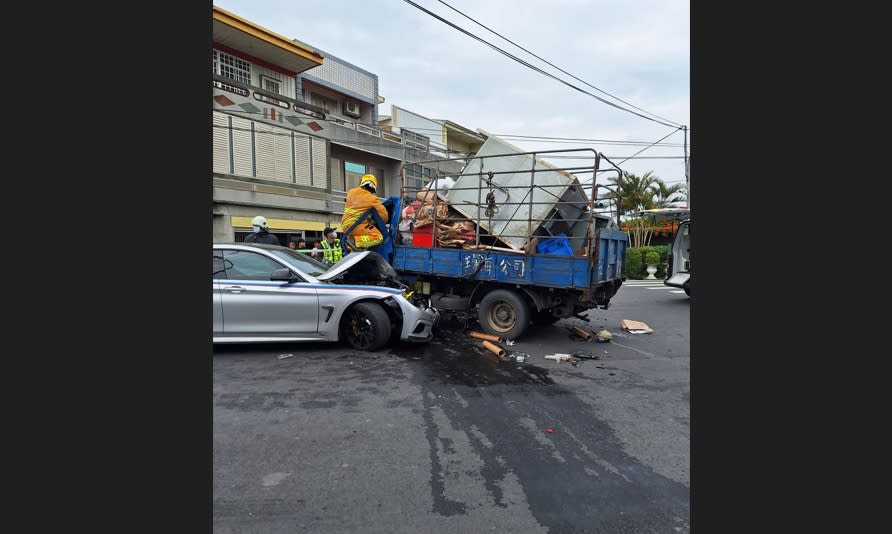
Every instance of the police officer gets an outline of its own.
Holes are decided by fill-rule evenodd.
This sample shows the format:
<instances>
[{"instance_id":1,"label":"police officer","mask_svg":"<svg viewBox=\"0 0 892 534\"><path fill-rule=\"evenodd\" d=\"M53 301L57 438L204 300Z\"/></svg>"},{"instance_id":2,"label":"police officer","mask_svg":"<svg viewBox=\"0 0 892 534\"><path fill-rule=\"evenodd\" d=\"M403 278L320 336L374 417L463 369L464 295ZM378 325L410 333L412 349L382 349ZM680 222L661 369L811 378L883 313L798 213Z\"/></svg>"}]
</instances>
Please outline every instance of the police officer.
<instances>
[{"instance_id":1,"label":"police officer","mask_svg":"<svg viewBox=\"0 0 892 534\"><path fill-rule=\"evenodd\" d=\"M324 232L325 234L325 238L321 243L323 251L323 259L324 263L331 265L340 260L343 256L340 242L337 238L337 232L332 228L326 228Z\"/></svg>"},{"instance_id":2,"label":"police officer","mask_svg":"<svg viewBox=\"0 0 892 534\"><path fill-rule=\"evenodd\" d=\"M269 224L265 217L261 216L256 216L252 221L253 233L252 233L245 237L244 242L249 243L261 243L277 245L281 244L278 238L273 234L269 233Z\"/></svg>"}]
</instances>

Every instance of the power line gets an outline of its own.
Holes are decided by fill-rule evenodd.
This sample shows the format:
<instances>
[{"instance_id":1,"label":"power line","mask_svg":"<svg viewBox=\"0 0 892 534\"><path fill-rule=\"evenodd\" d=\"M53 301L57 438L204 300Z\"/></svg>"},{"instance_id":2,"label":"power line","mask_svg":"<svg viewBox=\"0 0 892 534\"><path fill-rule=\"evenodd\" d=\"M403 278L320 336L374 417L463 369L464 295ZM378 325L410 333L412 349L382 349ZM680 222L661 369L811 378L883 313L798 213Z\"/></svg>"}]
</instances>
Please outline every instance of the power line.
<instances>
[{"instance_id":1,"label":"power line","mask_svg":"<svg viewBox=\"0 0 892 534\"><path fill-rule=\"evenodd\" d=\"M621 142L625 143L648 144L651 142L647 141L614 140L595 139L591 138L554 137L546 136L534 136L515 134L494 134L491 135L502 137L506 137L527 138L537 140L549 139L550 140L568 140L579 141L602 142ZM676 143L681 147L682 143Z\"/></svg>"},{"instance_id":2,"label":"power line","mask_svg":"<svg viewBox=\"0 0 892 534\"><path fill-rule=\"evenodd\" d=\"M541 143L566 144L585 145L603 145L626 146L649 146L653 143L648 142L630 141L615 141L601 140L597 142L589 142L569 140L547 139L515 139L510 136L498 136L508 140L517 142L524 141L535 141ZM684 145L680 143L660 143L656 146L667 148L682 148Z\"/></svg>"},{"instance_id":3,"label":"power line","mask_svg":"<svg viewBox=\"0 0 892 534\"><path fill-rule=\"evenodd\" d=\"M611 97L632 107L633 108L673 124L675 126L683 126L680 124L655 114L642 109L585 81L557 66L488 27L450 5L442 0L437 0L442 4L463 16L469 20L501 38L554 68L601 93Z\"/></svg>"},{"instance_id":4,"label":"power line","mask_svg":"<svg viewBox=\"0 0 892 534\"><path fill-rule=\"evenodd\" d=\"M634 157L648 149L654 145L651 146L645 147L640 150L631 156L626 158L615 165L618 165ZM671 132L665 136L654 143L655 144L660 142L667 138L681 129L676 129Z\"/></svg>"},{"instance_id":5,"label":"power line","mask_svg":"<svg viewBox=\"0 0 892 534\"><path fill-rule=\"evenodd\" d=\"M633 159L639 160L644 159L684 159L684 156L631 156L622 161ZM559 156L543 155L542 157L546 159L587 159L587 158L576 156ZM605 154L608 158L613 159L619 158L624 156L608 155Z\"/></svg>"},{"instance_id":6,"label":"power line","mask_svg":"<svg viewBox=\"0 0 892 534\"><path fill-rule=\"evenodd\" d=\"M381 146L381 143L373 142L364 143L360 141L332 141L337 144L350 144L358 146ZM232 127L214 124L213 128L227 128L240 131L250 132L251 128L242 128L235 126ZM431 146L444 152L451 151L448 147L435 141L431 141ZM286 137L291 135L290 131L281 133L277 132L267 132L261 131L258 133L269 135L285 136ZM329 139L319 135L306 133L295 130L294 133L300 135L304 135L321 139ZM661 145L652 143L648 143L648 147L657 146L661 148L677 148L670 145ZM545 156L543 157L564 158L573 159L575 156ZM315 119L316 121L325 122L332 122L336 124L338 122L327 119ZM627 145L629 146L639 146L645 143L636 141L635 145ZM258 114L261 112L244 112L247 113L254 113ZM411 150L418 150L411 147L407 147ZM603 144L610 144L610 142L603 142ZM620 141L616 141L616 143L620 143ZM622 146L628 146L626 145L619 145ZM400 145L404 147L406 145ZM530 152L535 152L531 150ZM579 143L571 143L575 144Z\"/></svg>"},{"instance_id":7,"label":"power line","mask_svg":"<svg viewBox=\"0 0 892 534\"><path fill-rule=\"evenodd\" d=\"M235 126L211 124L213 128L253 133L257 134L284 137L291 137L292 133L301 136L309 137L328 141L335 144L358 147L363 146L373 146L380 147L381 143L371 142L367 143L356 141L333 140L317 135L295 131L283 132L279 132L265 131ZM651 147L646 147L633 155L625 158L620 163L633 159L639 160L646 159L684 159L684 156L636 156ZM540 154L537 158L546 160L551 159L556 159L587 160L591 158L584 156L578 156L555 154ZM423 151L409 147L405 145L399 145L404 150L412 150L420 152L430 152L430 149ZM588 172L592 170L585 171L585 167L574 171L578 174L582 174ZM622 156L606 156L610 159L616 159ZM405 163L412 163L414 162L403 159ZM591 183L587 181L581 182L582 184Z\"/></svg>"},{"instance_id":8,"label":"power line","mask_svg":"<svg viewBox=\"0 0 892 534\"><path fill-rule=\"evenodd\" d=\"M668 127L677 128L682 128L676 124L672 124L659 120L657 120L604 99L590 92L559 78L528 62L492 44L478 36L460 27L410 0L402 0L405 2L478 41L521 64L531 69L555 80L582 93L590 96L606 104L648 120Z\"/></svg>"},{"instance_id":9,"label":"power line","mask_svg":"<svg viewBox=\"0 0 892 534\"><path fill-rule=\"evenodd\" d=\"M651 141L619 140L613 140L603 139L525 135L517 134L491 133L490 135L514 141L521 141L525 140L545 142L567 142L566 145L573 141L608 144L636 146L653 145ZM412 132L425 131L438 132L442 132L442 128L405 127L392 124L391 128L396 128L408 130ZM387 133L398 134L384 130L380 124L368 123L343 119L346 122L351 122L354 124L372 127ZM669 147L684 147L683 143L660 143L656 146ZM339 119L321 119L312 117L312 120L340 124ZM262 111L251 111L239 110L238 113L260 115L265 113ZM446 146L432 140L430 141L441 146ZM475 132L475 135L484 135ZM688 132L693 130L689 127Z\"/></svg>"}]
</instances>

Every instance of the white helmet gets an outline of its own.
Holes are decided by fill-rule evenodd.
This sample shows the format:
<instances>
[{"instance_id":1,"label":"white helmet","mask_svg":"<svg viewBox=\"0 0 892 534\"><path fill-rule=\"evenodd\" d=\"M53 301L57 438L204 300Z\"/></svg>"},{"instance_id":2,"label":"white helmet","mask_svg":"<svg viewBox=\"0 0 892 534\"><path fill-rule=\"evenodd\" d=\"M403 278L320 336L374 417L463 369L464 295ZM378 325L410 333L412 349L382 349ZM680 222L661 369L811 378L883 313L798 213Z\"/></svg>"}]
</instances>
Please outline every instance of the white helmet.
<instances>
[{"instance_id":1,"label":"white helmet","mask_svg":"<svg viewBox=\"0 0 892 534\"><path fill-rule=\"evenodd\" d=\"M256 216L252 221L252 226L259 227L268 231L269 225L265 217L261 216Z\"/></svg>"}]
</instances>

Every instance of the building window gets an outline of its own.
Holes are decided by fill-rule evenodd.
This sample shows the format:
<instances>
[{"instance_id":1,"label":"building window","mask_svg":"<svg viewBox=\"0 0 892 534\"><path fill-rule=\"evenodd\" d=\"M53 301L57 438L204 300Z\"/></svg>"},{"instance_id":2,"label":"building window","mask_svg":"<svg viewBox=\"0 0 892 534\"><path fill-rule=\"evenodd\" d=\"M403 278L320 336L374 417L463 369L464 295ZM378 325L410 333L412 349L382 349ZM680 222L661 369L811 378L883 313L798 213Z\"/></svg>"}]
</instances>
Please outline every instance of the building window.
<instances>
[{"instance_id":1,"label":"building window","mask_svg":"<svg viewBox=\"0 0 892 534\"><path fill-rule=\"evenodd\" d=\"M273 92L277 94L283 94L281 90L281 81L272 78L264 75L260 75L261 83L261 88L268 91Z\"/></svg>"},{"instance_id":2,"label":"building window","mask_svg":"<svg viewBox=\"0 0 892 534\"><path fill-rule=\"evenodd\" d=\"M345 161L345 174L344 191L348 191L353 188L358 186L362 176L366 173L366 166L361 164Z\"/></svg>"},{"instance_id":3,"label":"building window","mask_svg":"<svg viewBox=\"0 0 892 534\"><path fill-rule=\"evenodd\" d=\"M416 193L420 191L426 185L431 182L431 179L434 174L434 169L417 164L404 164L405 184L407 198L414 199Z\"/></svg>"},{"instance_id":4,"label":"building window","mask_svg":"<svg viewBox=\"0 0 892 534\"><path fill-rule=\"evenodd\" d=\"M325 109L326 113L331 113L337 111L337 102L333 99L325 97L316 93L311 93L311 104L321 108Z\"/></svg>"},{"instance_id":5,"label":"building window","mask_svg":"<svg viewBox=\"0 0 892 534\"><path fill-rule=\"evenodd\" d=\"M251 84L251 64L248 62L236 57L217 50L213 50L213 61L214 73L246 84Z\"/></svg>"}]
</instances>

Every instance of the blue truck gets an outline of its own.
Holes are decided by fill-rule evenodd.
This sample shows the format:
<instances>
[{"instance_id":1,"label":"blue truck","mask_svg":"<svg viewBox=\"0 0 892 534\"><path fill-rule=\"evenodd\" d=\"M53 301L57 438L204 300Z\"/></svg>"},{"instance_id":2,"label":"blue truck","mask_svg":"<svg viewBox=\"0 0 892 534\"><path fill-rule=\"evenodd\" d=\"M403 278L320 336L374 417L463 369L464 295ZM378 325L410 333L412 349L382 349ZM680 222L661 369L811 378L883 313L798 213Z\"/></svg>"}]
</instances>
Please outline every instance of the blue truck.
<instances>
[{"instance_id":1,"label":"blue truck","mask_svg":"<svg viewBox=\"0 0 892 534\"><path fill-rule=\"evenodd\" d=\"M540 153L514 151L507 154L478 154L458 172L446 173L439 171L439 176L448 176L453 183L447 194L437 189L421 190L414 198L425 198L432 207L433 228L450 227L444 222L438 227L437 214L448 213L449 220L470 221L475 228L474 238L467 240L461 248L442 246L434 230L431 243L420 244L407 237L404 205L414 197L403 175L401 195L388 197L383 203L388 212L388 225L375 210L370 210L351 227L342 229L342 249L353 250L350 234L356 226L370 221L382 231L384 242L371 249L379 254L394 268L411 299L421 299L442 313L457 312L477 317L482 330L505 339L518 339L531 323L549 324L594 308L606 309L623 282L622 269L628 245L628 235L614 228L610 217L596 213L596 180L589 184L593 192L588 196L576 176L536 158ZM450 206L448 211L436 208L438 202L458 204L458 198L471 198L475 195L481 199L481 203L465 202L464 216ZM525 156L511 165L534 161L531 169L521 171L504 165L506 157ZM601 155L594 151L593 177L597 177ZM504 232L513 226L527 229L515 230L513 241ZM550 177L563 183L548 184ZM571 166L577 173L581 166Z\"/></svg>"}]
</instances>

